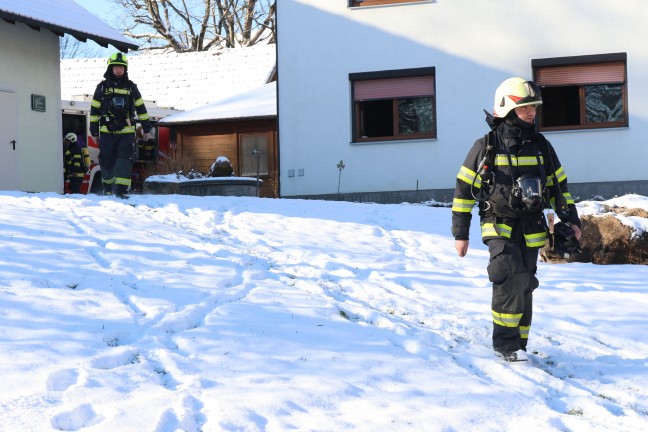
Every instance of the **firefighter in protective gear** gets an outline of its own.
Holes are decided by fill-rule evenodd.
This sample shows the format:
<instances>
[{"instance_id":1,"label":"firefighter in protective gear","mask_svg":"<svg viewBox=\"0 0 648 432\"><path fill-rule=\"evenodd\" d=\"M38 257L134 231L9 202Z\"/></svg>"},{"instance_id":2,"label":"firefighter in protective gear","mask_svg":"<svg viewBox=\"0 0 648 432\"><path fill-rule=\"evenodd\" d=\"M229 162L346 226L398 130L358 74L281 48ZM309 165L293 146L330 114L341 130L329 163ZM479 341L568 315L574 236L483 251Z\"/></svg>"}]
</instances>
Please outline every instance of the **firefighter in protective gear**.
<instances>
[{"instance_id":1,"label":"firefighter in protective gear","mask_svg":"<svg viewBox=\"0 0 648 432\"><path fill-rule=\"evenodd\" d=\"M135 141L136 121L141 124L144 134L144 140L148 140L151 127L148 114L141 94L136 85L128 77L128 58L123 54L118 52L108 58L104 80L96 87L91 104L90 121L90 131L93 137L98 138L99 146L99 160L104 191L106 195L116 195L124 199L131 185L131 175L135 150Z\"/></svg>"},{"instance_id":2,"label":"firefighter in protective gear","mask_svg":"<svg viewBox=\"0 0 648 432\"><path fill-rule=\"evenodd\" d=\"M81 187L86 171L82 152L77 143L77 135L71 131L64 138L63 142L64 164L64 180L69 182L69 189L70 193L81 193Z\"/></svg>"},{"instance_id":3,"label":"firefighter in protective gear","mask_svg":"<svg viewBox=\"0 0 648 432\"><path fill-rule=\"evenodd\" d=\"M536 274L539 249L545 245L547 225L543 209L553 207L562 221L569 224L576 238L580 238L580 222L573 199L568 191L567 178L551 144L537 131L535 123L536 109L542 102L540 91L534 82L515 77L504 81L496 90L492 116L487 112L487 122L492 130L472 146L457 176L452 211L452 232L459 257L465 256L469 246L469 231L473 208L478 202L482 240L488 247L490 255L487 271L492 288L493 347L496 355L508 361L524 361L532 318L532 304L533 292L539 284Z\"/></svg>"}]
</instances>

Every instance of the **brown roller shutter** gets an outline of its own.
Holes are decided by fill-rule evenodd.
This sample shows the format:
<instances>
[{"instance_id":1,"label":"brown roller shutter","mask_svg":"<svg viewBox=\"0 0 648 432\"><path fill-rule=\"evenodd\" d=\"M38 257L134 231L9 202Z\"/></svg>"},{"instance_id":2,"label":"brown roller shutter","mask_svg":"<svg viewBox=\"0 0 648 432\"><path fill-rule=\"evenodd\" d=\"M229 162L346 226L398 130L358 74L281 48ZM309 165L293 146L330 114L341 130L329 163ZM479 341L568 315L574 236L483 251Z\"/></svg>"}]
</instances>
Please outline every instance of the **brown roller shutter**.
<instances>
[{"instance_id":1,"label":"brown roller shutter","mask_svg":"<svg viewBox=\"0 0 648 432\"><path fill-rule=\"evenodd\" d=\"M541 86L572 85L604 84L625 82L625 62L609 62L605 63L576 65L541 67L536 69L535 74L535 83Z\"/></svg>"},{"instance_id":2,"label":"brown roller shutter","mask_svg":"<svg viewBox=\"0 0 648 432\"><path fill-rule=\"evenodd\" d=\"M354 100L357 101L377 99L388 99L408 97L434 96L434 77L430 76L420 76L417 77L365 80L354 81Z\"/></svg>"}]
</instances>

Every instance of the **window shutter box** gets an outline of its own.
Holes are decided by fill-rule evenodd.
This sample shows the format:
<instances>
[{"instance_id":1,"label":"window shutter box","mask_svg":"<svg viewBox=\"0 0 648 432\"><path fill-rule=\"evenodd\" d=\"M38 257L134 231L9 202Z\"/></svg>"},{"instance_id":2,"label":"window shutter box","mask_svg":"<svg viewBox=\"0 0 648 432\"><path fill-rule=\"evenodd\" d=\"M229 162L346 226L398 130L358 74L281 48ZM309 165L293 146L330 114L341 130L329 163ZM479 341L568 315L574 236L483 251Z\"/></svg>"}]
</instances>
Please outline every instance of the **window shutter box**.
<instances>
[{"instance_id":1,"label":"window shutter box","mask_svg":"<svg viewBox=\"0 0 648 432\"><path fill-rule=\"evenodd\" d=\"M434 78L427 76L420 76L418 77L392 78L388 79L375 79L354 81L354 100L357 101L383 99L390 99L411 97L434 96Z\"/></svg>"},{"instance_id":2,"label":"window shutter box","mask_svg":"<svg viewBox=\"0 0 648 432\"><path fill-rule=\"evenodd\" d=\"M536 76L535 81L537 85L542 86L573 85L585 85L600 84L625 83L625 64L622 62L608 62L610 63L587 64L559 66L541 67L536 70Z\"/></svg>"}]
</instances>

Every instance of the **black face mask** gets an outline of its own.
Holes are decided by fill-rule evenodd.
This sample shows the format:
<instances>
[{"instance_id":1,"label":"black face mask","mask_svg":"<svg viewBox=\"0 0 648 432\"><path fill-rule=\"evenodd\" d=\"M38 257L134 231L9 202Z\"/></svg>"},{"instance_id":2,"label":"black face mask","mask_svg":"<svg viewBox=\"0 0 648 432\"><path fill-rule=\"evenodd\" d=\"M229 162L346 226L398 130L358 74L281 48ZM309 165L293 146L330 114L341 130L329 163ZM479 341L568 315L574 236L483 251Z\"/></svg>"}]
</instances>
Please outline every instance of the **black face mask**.
<instances>
[{"instance_id":1,"label":"black face mask","mask_svg":"<svg viewBox=\"0 0 648 432\"><path fill-rule=\"evenodd\" d=\"M543 186L540 178L534 175L526 174L516 179L511 195L511 200L515 200L518 207L526 209L528 211L537 212L542 210L543 198Z\"/></svg>"},{"instance_id":2,"label":"black face mask","mask_svg":"<svg viewBox=\"0 0 648 432\"><path fill-rule=\"evenodd\" d=\"M113 96L111 100L111 111L114 113L123 113L125 110L126 105L126 101L124 97L122 96Z\"/></svg>"}]
</instances>

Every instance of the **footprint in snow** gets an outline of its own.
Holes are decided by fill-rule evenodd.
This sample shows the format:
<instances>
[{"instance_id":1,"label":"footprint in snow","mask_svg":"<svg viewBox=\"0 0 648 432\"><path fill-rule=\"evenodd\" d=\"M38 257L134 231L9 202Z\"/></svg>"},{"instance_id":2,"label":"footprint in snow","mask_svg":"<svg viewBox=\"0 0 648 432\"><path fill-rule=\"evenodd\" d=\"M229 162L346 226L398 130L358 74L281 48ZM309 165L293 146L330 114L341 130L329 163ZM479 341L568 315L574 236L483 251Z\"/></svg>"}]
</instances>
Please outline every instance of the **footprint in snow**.
<instances>
[{"instance_id":1,"label":"footprint in snow","mask_svg":"<svg viewBox=\"0 0 648 432\"><path fill-rule=\"evenodd\" d=\"M78 380L79 374L77 370L69 369L61 370L52 373L48 376L46 386L49 391L65 391L70 387L76 384Z\"/></svg>"},{"instance_id":2,"label":"footprint in snow","mask_svg":"<svg viewBox=\"0 0 648 432\"><path fill-rule=\"evenodd\" d=\"M95 425L103 421L104 417L95 412L90 404L82 404L69 411L62 412L54 416L51 421L52 427L57 430L66 431L77 431L83 428Z\"/></svg>"}]
</instances>

